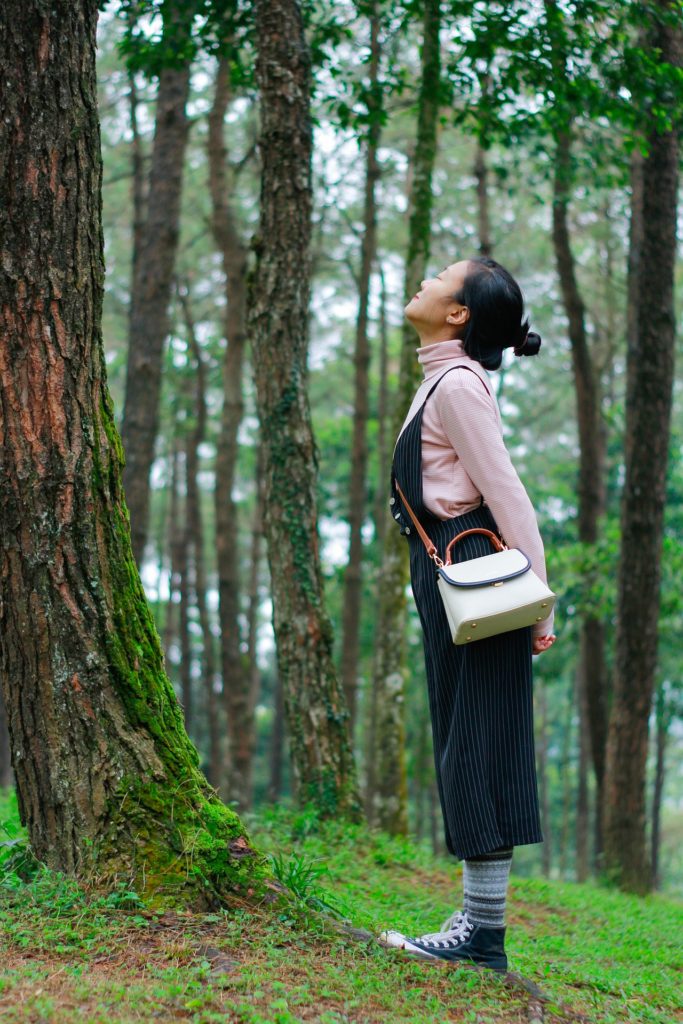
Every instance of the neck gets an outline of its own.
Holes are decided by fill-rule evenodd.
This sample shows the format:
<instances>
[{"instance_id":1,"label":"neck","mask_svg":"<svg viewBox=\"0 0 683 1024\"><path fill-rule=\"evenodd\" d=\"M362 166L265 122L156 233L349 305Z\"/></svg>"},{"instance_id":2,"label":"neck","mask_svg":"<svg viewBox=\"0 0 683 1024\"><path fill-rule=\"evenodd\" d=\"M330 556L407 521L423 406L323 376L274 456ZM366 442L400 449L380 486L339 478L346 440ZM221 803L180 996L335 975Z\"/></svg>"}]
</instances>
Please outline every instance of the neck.
<instances>
[{"instance_id":1,"label":"neck","mask_svg":"<svg viewBox=\"0 0 683 1024\"><path fill-rule=\"evenodd\" d=\"M454 341L459 340L452 335L453 327L447 324L445 324L438 328L414 325L418 333L420 341L420 348L441 342Z\"/></svg>"},{"instance_id":2,"label":"neck","mask_svg":"<svg viewBox=\"0 0 683 1024\"><path fill-rule=\"evenodd\" d=\"M418 360L423 367L425 379L440 371L452 360L464 358L465 354L461 340L452 338L437 342L432 342L417 349Z\"/></svg>"}]
</instances>

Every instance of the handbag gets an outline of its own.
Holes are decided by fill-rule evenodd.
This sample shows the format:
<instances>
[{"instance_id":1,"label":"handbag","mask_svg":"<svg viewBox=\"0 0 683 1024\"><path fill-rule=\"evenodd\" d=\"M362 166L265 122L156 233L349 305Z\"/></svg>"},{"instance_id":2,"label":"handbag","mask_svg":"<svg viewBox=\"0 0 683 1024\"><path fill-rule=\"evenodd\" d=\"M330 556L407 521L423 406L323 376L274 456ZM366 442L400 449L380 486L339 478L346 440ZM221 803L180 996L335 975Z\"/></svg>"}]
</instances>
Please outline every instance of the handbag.
<instances>
[{"instance_id":1,"label":"handbag","mask_svg":"<svg viewBox=\"0 0 683 1024\"><path fill-rule=\"evenodd\" d=\"M444 607L454 644L465 644L506 632L533 625L548 618L555 603L556 596L532 569L529 558L519 548L508 548L496 534L486 528L473 528L462 531L451 540L446 549L444 562L414 514L396 480L397 491L437 571L437 585ZM451 554L456 544L473 533L486 536L494 549L494 553L452 564Z\"/></svg>"}]
</instances>

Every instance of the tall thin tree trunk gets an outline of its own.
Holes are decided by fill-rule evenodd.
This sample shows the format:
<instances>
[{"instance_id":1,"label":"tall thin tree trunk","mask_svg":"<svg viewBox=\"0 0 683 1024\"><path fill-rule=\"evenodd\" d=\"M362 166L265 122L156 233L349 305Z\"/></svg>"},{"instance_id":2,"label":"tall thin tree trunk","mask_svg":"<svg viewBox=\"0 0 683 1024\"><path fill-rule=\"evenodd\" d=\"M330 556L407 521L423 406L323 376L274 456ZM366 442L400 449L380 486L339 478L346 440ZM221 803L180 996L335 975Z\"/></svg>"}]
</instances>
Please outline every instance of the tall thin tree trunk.
<instances>
[{"instance_id":1,"label":"tall thin tree trunk","mask_svg":"<svg viewBox=\"0 0 683 1024\"><path fill-rule=\"evenodd\" d=\"M559 876L563 881L567 876L567 865L569 854L569 845L572 793L571 758L573 734L574 686L572 685L569 691L566 704L562 739L560 768L562 783L562 817L559 844Z\"/></svg>"},{"instance_id":2,"label":"tall thin tree trunk","mask_svg":"<svg viewBox=\"0 0 683 1024\"><path fill-rule=\"evenodd\" d=\"M134 70L128 70L129 89L130 121L132 138L131 153L132 175L131 187L133 211L133 240L131 262L131 294L133 294L139 269L140 256L143 246L143 238L145 219L146 196L144 166L144 148L139 129L137 112L138 106L138 96Z\"/></svg>"},{"instance_id":3,"label":"tall thin tree trunk","mask_svg":"<svg viewBox=\"0 0 683 1024\"><path fill-rule=\"evenodd\" d=\"M388 334L386 285L385 276L380 262L379 270L380 290L379 335L380 339L379 352L379 381L377 405L377 458L378 474L376 490L374 515L377 546L380 550L383 546L387 525L386 498L386 481L389 475L388 452L388 417L389 399L388 376Z\"/></svg>"},{"instance_id":4,"label":"tall thin tree trunk","mask_svg":"<svg viewBox=\"0 0 683 1024\"><path fill-rule=\"evenodd\" d=\"M651 823L651 858L653 889L659 889L661 885L660 860L661 814L665 775L665 758L669 727L671 723L671 715L667 713L666 691L663 682L657 689L655 706L656 712L656 728L655 773L653 793Z\"/></svg>"},{"instance_id":5,"label":"tall thin tree trunk","mask_svg":"<svg viewBox=\"0 0 683 1024\"><path fill-rule=\"evenodd\" d=\"M278 672L274 685L273 703L274 709L273 726L270 743L270 775L268 793L268 799L273 803L277 802L282 793L282 774L285 730L285 707L284 690L281 677Z\"/></svg>"},{"instance_id":6,"label":"tall thin tree trunk","mask_svg":"<svg viewBox=\"0 0 683 1024\"><path fill-rule=\"evenodd\" d=\"M649 723L657 660L663 520L673 384L675 347L674 282L679 154L679 140L675 131L649 134L649 152L643 164L642 246L636 280L639 296L646 297L647 315L638 317L634 333L628 337L625 456L625 477L621 510L621 556L618 574L617 620L614 689L608 736L605 802L605 865L609 876L625 889L642 893L652 887L651 869L646 847L645 808L645 773ZM673 5L667 1L652 7L653 46L661 52L661 60L681 66L683 45L680 26L664 22L663 15L672 13Z\"/></svg>"},{"instance_id":7,"label":"tall thin tree trunk","mask_svg":"<svg viewBox=\"0 0 683 1024\"><path fill-rule=\"evenodd\" d=\"M246 287L247 249L240 235L232 203L234 180L230 172L224 129L225 115L232 97L230 81L230 61L224 57L218 64L214 101L209 117L208 155L209 161L209 183L212 205L212 231L222 259L226 285L226 309L225 332L227 340L223 366L223 401L220 432L217 440L215 507L223 695L228 738L224 785L229 799L244 808L248 801L250 758L249 737L253 735L254 726L250 700L251 672L247 659L241 652L240 616L241 606L239 511L233 495L238 458L238 433L244 410L243 391L244 359L247 339L246 324Z\"/></svg>"},{"instance_id":8,"label":"tall thin tree trunk","mask_svg":"<svg viewBox=\"0 0 683 1024\"><path fill-rule=\"evenodd\" d=\"M406 608L405 591L408 578L408 545L395 527L386 533L383 549L378 600L374 671L378 713L374 776L378 783L373 794L372 822L393 833L407 832L406 780L403 707L403 673L402 669ZM407 301L417 292L426 267L431 239L432 175L437 146L438 102L440 82L440 32L441 10L440 0L426 0L424 6L421 80L418 109L417 141L413 163L409 216L409 240L404 293ZM411 401L419 378L419 365L415 357L416 338L414 328L404 321L398 393L393 421L393 436L397 437Z\"/></svg>"},{"instance_id":9,"label":"tall thin tree trunk","mask_svg":"<svg viewBox=\"0 0 683 1024\"><path fill-rule=\"evenodd\" d=\"M179 493L180 461L179 442L175 432L169 457L171 465L169 531L168 544L170 561L169 572L169 593L163 635L163 648L167 655L176 634L176 603L173 595L179 591L180 582L178 556L179 532L181 528Z\"/></svg>"},{"instance_id":10,"label":"tall thin tree trunk","mask_svg":"<svg viewBox=\"0 0 683 1024\"><path fill-rule=\"evenodd\" d=\"M0 93L0 235L3 247L0 286L0 449L3 459L0 490L0 678L7 711L20 814L36 856L53 869L66 871L101 887L122 882L160 904L184 900L206 908L238 890L242 898L267 868L251 848L239 817L219 802L198 768L198 756L183 727L182 713L164 669L162 650L132 552L129 520L122 487L123 450L114 420L101 333L104 268L101 205L102 173L95 70L97 4L92 0L42 2L9 0L0 6L0 74L14 86Z\"/></svg>"},{"instance_id":11,"label":"tall thin tree trunk","mask_svg":"<svg viewBox=\"0 0 683 1024\"><path fill-rule=\"evenodd\" d=\"M179 578L179 635L180 657L180 678L185 724L188 735L192 736L194 731L194 697L192 679L192 641L189 627L191 594L193 589L190 575L191 567L190 556L191 538L188 525L187 512L187 447L188 441L187 436L184 440L183 463L185 471L185 500L183 504L183 523L179 533L178 556Z\"/></svg>"},{"instance_id":12,"label":"tall thin tree trunk","mask_svg":"<svg viewBox=\"0 0 683 1024\"><path fill-rule=\"evenodd\" d=\"M388 409L388 336L386 283L380 260L379 272L380 284L380 333L379 368L377 454L378 472L374 510L376 549L382 552L386 533L387 522L386 503L386 481L389 473L387 443ZM371 672L366 681L366 695L365 706L366 712L364 754L364 782L363 799L367 818L371 821L376 781L376 761L377 715L378 701L376 672Z\"/></svg>"},{"instance_id":13,"label":"tall thin tree trunk","mask_svg":"<svg viewBox=\"0 0 683 1024\"><path fill-rule=\"evenodd\" d=\"M0 691L0 787L8 787L12 785L12 778L10 740L7 717L1 690Z\"/></svg>"},{"instance_id":14,"label":"tall thin tree trunk","mask_svg":"<svg viewBox=\"0 0 683 1024\"><path fill-rule=\"evenodd\" d=\"M178 238L184 156L188 135L186 108L190 77L189 63L177 68L165 68L160 72L157 102L156 119L144 230L141 235L131 302L125 400L122 424L122 440L125 456L123 483L130 517L133 554L137 564L141 565L147 536L150 493L150 473L154 457L158 427L164 342L168 333L168 313ZM169 22L176 13L171 4Z\"/></svg>"},{"instance_id":15,"label":"tall thin tree trunk","mask_svg":"<svg viewBox=\"0 0 683 1024\"><path fill-rule=\"evenodd\" d=\"M605 459L606 437L601 411L601 390L599 374L589 343L586 327L586 309L579 287L571 241L568 217L572 183L571 154L573 122L569 113L555 132L555 162L553 184L552 233L556 264L571 345L579 444L578 491L578 535L581 543L594 544L598 538L606 503ZM602 805L608 708L608 683L605 659L605 630L603 622L596 615L584 614L581 621L579 673L579 696L580 730L589 732L591 754L598 792L598 815ZM566 75L567 58L563 23L564 16L555 0L544 0L555 72L558 77ZM597 837L601 832L598 819Z\"/></svg>"},{"instance_id":16,"label":"tall thin tree trunk","mask_svg":"<svg viewBox=\"0 0 683 1024\"><path fill-rule=\"evenodd\" d=\"M543 827L544 841L542 845L542 870L545 877L550 877L552 857L552 825L550 813L550 805L548 771L548 703L546 685L538 687L538 702L540 706L540 713L538 755L540 802Z\"/></svg>"},{"instance_id":17,"label":"tall thin tree trunk","mask_svg":"<svg viewBox=\"0 0 683 1024\"><path fill-rule=\"evenodd\" d=\"M589 875L589 795L588 778L590 753L587 732L583 724L586 720L585 708L581 709L585 702L585 696L581 679L581 665L578 664L576 674L576 703L579 715L578 743L579 743L578 760L576 810L575 838L576 844L576 880L580 882L585 881Z\"/></svg>"},{"instance_id":18,"label":"tall thin tree trunk","mask_svg":"<svg viewBox=\"0 0 683 1024\"><path fill-rule=\"evenodd\" d=\"M199 449L205 438L207 419L206 390L206 371L204 357L198 342L187 289L180 288L179 299L183 311L188 345L188 353L191 357L194 372L189 375L189 382L196 381L196 391L194 399L194 426L188 432L186 447L187 455L186 478L187 531L191 547L194 572L194 593L202 637L201 678L204 691L209 743L208 774L209 780L216 787L220 785L221 758L219 705L215 688L216 669L213 634L211 628L207 597L207 583L204 559L204 529L199 482Z\"/></svg>"},{"instance_id":19,"label":"tall thin tree trunk","mask_svg":"<svg viewBox=\"0 0 683 1024\"><path fill-rule=\"evenodd\" d=\"M493 249L491 234L488 185L488 167L486 161L486 148L478 137L474 166L474 172L476 183L478 218L479 251L482 256L491 256Z\"/></svg>"},{"instance_id":20,"label":"tall thin tree trunk","mask_svg":"<svg viewBox=\"0 0 683 1024\"><path fill-rule=\"evenodd\" d=\"M247 628L248 641L247 662L250 674L249 700L244 722L244 732L240 739L240 743L236 752L236 761L242 766L241 771L244 787L242 798L244 807L251 809L253 804L253 762L256 743L256 723L255 712L260 693L261 677L257 657L257 647L259 628L260 584L263 556L263 451L259 443L257 454L255 480L255 507L252 522L248 597Z\"/></svg>"},{"instance_id":21,"label":"tall thin tree trunk","mask_svg":"<svg viewBox=\"0 0 683 1024\"><path fill-rule=\"evenodd\" d=\"M369 377L370 349L368 339L368 307L372 270L376 249L376 186L381 172L377 156L381 132L381 95L378 80L380 56L380 20L374 4L370 16L370 45L368 114L371 120L366 141L366 166L364 208L364 228L361 249L361 263L359 277L359 304L356 325L354 360L354 400L348 523L350 528L349 556L344 576L342 627L342 647L340 673L350 717L349 728L353 738L356 713L356 699L358 680L359 638L362 595L362 564L363 558L362 527L366 512L367 442L367 425L369 413Z\"/></svg>"},{"instance_id":22,"label":"tall thin tree trunk","mask_svg":"<svg viewBox=\"0 0 683 1024\"><path fill-rule=\"evenodd\" d=\"M249 294L249 330L253 343L257 402L265 460L265 527L273 595L274 621L279 670L282 675L296 791L300 801L313 801L322 815L361 815L344 692L335 672L332 656L332 627L325 610L318 544L316 497L317 461L307 393L308 317L310 292L311 168L310 61L299 4L294 0L256 0L257 80L260 88L262 172L259 233L254 243L257 259Z\"/></svg>"}]
</instances>

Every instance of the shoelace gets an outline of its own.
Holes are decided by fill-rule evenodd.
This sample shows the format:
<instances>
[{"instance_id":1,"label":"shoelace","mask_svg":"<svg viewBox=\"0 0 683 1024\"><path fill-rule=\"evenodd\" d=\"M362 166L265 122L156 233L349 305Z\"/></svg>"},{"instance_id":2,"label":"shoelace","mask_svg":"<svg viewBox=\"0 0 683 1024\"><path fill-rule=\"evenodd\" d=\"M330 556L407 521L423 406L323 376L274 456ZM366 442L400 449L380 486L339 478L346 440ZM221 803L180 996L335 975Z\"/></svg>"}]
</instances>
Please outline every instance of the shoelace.
<instances>
[{"instance_id":1,"label":"shoelace","mask_svg":"<svg viewBox=\"0 0 683 1024\"><path fill-rule=\"evenodd\" d=\"M456 926L448 931L440 934L434 932L434 937L429 939L421 938L419 941L426 945L436 948L445 948L465 942L469 937L474 927L465 914L460 914L460 920Z\"/></svg>"},{"instance_id":2,"label":"shoelace","mask_svg":"<svg viewBox=\"0 0 683 1024\"><path fill-rule=\"evenodd\" d=\"M449 933L460 926L463 919L463 912L456 911L446 919L442 925L440 930L432 933L426 933L418 937L420 941L429 941L443 938L446 933Z\"/></svg>"}]
</instances>

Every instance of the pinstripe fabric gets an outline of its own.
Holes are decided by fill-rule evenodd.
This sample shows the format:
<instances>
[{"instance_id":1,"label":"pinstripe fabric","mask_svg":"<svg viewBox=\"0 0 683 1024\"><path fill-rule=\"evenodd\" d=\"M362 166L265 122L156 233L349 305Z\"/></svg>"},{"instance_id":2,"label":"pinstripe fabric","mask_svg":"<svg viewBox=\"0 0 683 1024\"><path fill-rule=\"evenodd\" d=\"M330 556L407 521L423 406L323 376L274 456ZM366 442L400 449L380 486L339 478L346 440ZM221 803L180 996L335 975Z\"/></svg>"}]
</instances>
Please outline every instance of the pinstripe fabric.
<instances>
[{"instance_id":1,"label":"pinstripe fabric","mask_svg":"<svg viewBox=\"0 0 683 1024\"><path fill-rule=\"evenodd\" d=\"M397 440L392 469L392 514L408 537L412 588L422 627L437 783L443 817L447 849L461 860L502 847L543 842L539 817L533 729L531 626L461 646L453 644L439 593L433 564L401 503L394 485L397 478L413 510L442 556L448 543L459 531L479 526L497 531L496 523L486 504L452 519L440 520L426 509L422 499L421 432L423 404ZM458 562L490 553L491 547L484 537L474 535L457 544L453 555ZM441 375L427 395L426 401L445 374Z\"/></svg>"}]
</instances>

